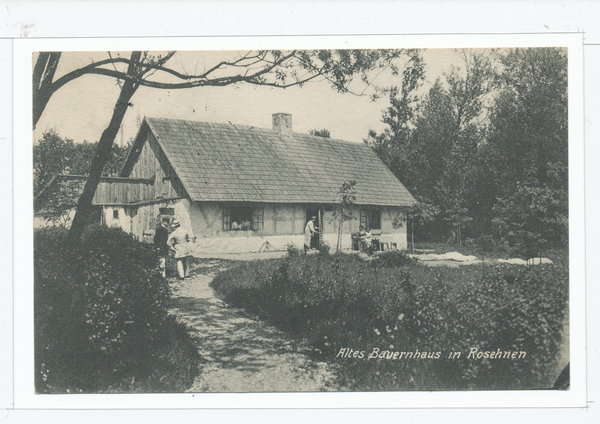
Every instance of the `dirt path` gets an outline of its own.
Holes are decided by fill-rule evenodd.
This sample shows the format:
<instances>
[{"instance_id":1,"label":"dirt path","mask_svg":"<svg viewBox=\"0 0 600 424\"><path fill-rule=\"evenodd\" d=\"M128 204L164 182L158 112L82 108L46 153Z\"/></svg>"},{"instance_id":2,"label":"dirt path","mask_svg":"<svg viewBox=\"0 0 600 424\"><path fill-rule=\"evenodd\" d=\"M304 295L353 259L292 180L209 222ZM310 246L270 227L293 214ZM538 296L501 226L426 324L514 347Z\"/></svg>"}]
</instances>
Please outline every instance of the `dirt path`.
<instances>
[{"instance_id":1,"label":"dirt path","mask_svg":"<svg viewBox=\"0 0 600 424\"><path fill-rule=\"evenodd\" d=\"M332 368L328 364L311 360L306 355L308 348L290 340L286 335L275 328L250 317L241 310L228 307L215 296L209 284L215 274L223 265L223 261L206 259L191 272L191 277L182 281L176 280L172 282L174 300L170 312L193 329L202 359L201 374L188 391L220 393L225 392L312 392L336 390L335 379Z\"/></svg>"}]
</instances>

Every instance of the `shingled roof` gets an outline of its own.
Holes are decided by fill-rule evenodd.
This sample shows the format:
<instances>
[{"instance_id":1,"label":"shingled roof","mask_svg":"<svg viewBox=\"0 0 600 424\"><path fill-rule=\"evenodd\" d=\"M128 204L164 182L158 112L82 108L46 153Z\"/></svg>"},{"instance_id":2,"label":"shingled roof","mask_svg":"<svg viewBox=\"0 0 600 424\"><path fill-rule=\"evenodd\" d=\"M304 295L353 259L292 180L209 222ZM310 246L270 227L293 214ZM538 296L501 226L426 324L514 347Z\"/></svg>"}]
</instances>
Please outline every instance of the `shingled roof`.
<instances>
[{"instance_id":1,"label":"shingled roof","mask_svg":"<svg viewBox=\"0 0 600 424\"><path fill-rule=\"evenodd\" d=\"M339 202L338 189L344 181L356 180L356 204L387 206L407 206L415 203L414 198L370 148L364 144L291 132L283 135L279 130L228 124L146 117L145 122L154 135L190 197L194 201L240 201L245 202L330 204Z\"/></svg>"}]
</instances>

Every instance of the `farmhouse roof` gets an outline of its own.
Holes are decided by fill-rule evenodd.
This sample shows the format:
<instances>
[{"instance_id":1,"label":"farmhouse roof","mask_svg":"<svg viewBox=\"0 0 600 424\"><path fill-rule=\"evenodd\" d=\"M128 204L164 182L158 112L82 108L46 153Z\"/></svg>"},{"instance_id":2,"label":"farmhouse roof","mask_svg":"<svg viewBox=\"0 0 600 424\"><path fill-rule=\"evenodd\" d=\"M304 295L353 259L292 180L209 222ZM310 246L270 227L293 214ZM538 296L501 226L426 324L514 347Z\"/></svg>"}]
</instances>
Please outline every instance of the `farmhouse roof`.
<instances>
[{"instance_id":1,"label":"farmhouse roof","mask_svg":"<svg viewBox=\"0 0 600 424\"><path fill-rule=\"evenodd\" d=\"M137 159L132 154L146 139L145 134L148 129L152 132L190 197L194 201L230 201L280 203L311 203L330 204L339 202L339 189L344 181L356 180L356 204L387 206L408 206L415 203L414 198L370 148L364 144L291 132L291 114L288 131L229 124L146 117L120 175L127 176Z\"/></svg>"}]
</instances>

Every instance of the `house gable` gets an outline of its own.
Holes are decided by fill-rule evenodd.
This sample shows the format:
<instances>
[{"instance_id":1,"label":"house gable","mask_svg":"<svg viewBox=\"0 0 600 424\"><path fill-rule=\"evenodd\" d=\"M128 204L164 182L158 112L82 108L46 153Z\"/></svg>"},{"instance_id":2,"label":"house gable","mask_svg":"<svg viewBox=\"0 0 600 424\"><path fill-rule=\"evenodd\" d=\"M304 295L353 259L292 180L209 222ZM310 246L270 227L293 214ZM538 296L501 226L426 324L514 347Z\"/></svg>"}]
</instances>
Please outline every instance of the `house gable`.
<instances>
[{"instance_id":1,"label":"house gable","mask_svg":"<svg viewBox=\"0 0 600 424\"><path fill-rule=\"evenodd\" d=\"M154 180L152 198L155 199L171 199L188 197L187 193L181 181L176 173L164 151L157 141L155 136L145 122L144 122L139 132L127 158L120 174L123 177L149 179Z\"/></svg>"}]
</instances>

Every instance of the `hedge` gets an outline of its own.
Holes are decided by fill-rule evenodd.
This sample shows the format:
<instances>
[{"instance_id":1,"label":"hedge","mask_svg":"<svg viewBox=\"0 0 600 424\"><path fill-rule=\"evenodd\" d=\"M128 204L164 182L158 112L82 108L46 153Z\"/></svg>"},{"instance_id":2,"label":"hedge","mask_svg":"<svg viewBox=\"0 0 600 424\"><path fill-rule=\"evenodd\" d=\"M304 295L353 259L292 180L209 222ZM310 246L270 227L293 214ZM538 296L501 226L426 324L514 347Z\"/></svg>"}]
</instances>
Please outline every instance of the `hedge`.
<instances>
[{"instance_id":1,"label":"hedge","mask_svg":"<svg viewBox=\"0 0 600 424\"><path fill-rule=\"evenodd\" d=\"M139 391L162 392L179 391L191 385L198 372L199 356L185 326L167 313L167 306L170 296L169 286L158 270L158 259L154 250L120 229L101 226L92 226L86 230L77 250L65 245L66 229L58 227L39 229L34 233L34 258L35 342L36 389L38 393Z\"/></svg>"}]
</instances>

